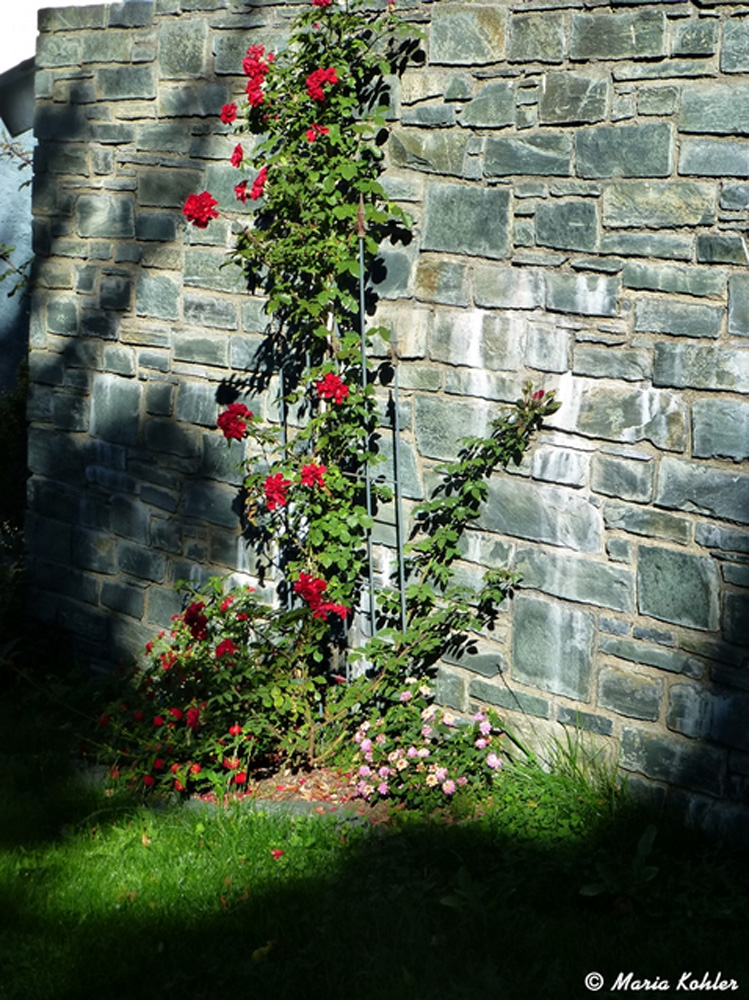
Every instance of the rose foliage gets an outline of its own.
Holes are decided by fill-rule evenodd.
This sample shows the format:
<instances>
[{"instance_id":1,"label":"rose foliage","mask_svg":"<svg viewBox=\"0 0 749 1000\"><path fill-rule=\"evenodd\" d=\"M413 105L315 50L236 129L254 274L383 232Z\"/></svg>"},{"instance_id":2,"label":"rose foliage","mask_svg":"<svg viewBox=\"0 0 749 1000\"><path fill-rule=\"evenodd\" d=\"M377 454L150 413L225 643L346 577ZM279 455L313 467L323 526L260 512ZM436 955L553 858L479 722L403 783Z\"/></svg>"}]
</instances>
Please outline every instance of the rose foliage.
<instances>
[{"instance_id":1,"label":"rose foliage","mask_svg":"<svg viewBox=\"0 0 749 1000\"><path fill-rule=\"evenodd\" d=\"M464 651L492 626L498 606L518 579L509 569L488 571L478 591L455 583L453 567L464 530L476 523L494 470L520 461L536 429L558 405L550 395L527 384L515 405L493 421L487 437L466 439L458 459L435 467L442 480L430 499L415 507L405 559L405 602L393 581L377 592L377 629L351 649L350 628L367 620L362 604L373 508L391 501L390 489L372 474L377 462L378 386L382 372L373 368L362 346L358 281L361 268L370 275L382 240L409 240L410 218L387 198L381 182L388 76L400 72L418 48L392 6L376 12L357 2L313 2L294 24L288 47L278 54L252 44L243 62L245 101L224 105L219 120L250 139L234 144L230 162L251 175L234 186L238 203L253 202L251 222L238 236L234 257L252 290L264 293L269 320L265 355L280 378L279 423L266 422L237 396L218 416L218 430L242 457L245 534L255 550L259 590L225 586L215 579L203 590L189 590L186 609L146 649L146 658L131 678L128 693L104 712L94 739L115 774L148 789L179 792L248 790L259 768L346 760L356 770L359 795L431 808L492 785L507 751L498 718L485 710L459 725L435 705L430 678L443 653ZM189 196L183 210L188 223L204 229L217 216L215 198L206 192Z\"/></svg>"}]
</instances>

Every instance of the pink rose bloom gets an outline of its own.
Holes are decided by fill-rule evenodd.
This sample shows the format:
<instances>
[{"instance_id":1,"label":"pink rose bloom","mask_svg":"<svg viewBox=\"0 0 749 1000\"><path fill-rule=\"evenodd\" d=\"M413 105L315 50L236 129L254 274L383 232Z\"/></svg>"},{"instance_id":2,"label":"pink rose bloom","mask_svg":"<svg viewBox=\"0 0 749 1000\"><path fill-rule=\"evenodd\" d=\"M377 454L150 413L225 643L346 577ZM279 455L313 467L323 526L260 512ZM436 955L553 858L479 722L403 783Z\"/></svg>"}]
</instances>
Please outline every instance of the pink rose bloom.
<instances>
[{"instance_id":1,"label":"pink rose bloom","mask_svg":"<svg viewBox=\"0 0 749 1000\"><path fill-rule=\"evenodd\" d=\"M492 752L487 756L486 761L487 765L492 769L497 770L501 765L501 760L496 754Z\"/></svg>"},{"instance_id":2,"label":"pink rose bloom","mask_svg":"<svg viewBox=\"0 0 749 1000\"><path fill-rule=\"evenodd\" d=\"M383 781L377 786L377 790L380 795L385 796L388 794L389 789L387 783Z\"/></svg>"},{"instance_id":3,"label":"pink rose bloom","mask_svg":"<svg viewBox=\"0 0 749 1000\"><path fill-rule=\"evenodd\" d=\"M447 777L447 769L443 767L437 767L435 770L435 775L438 782L443 782Z\"/></svg>"},{"instance_id":4,"label":"pink rose bloom","mask_svg":"<svg viewBox=\"0 0 749 1000\"><path fill-rule=\"evenodd\" d=\"M400 693L399 698L400 702L404 703L409 701L413 698L412 692L406 690Z\"/></svg>"},{"instance_id":5,"label":"pink rose bloom","mask_svg":"<svg viewBox=\"0 0 749 1000\"><path fill-rule=\"evenodd\" d=\"M370 767L366 765L362 765L359 769L359 775L364 778L368 777L373 773Z\"/></svg>"},{"instance_id":6,"label":"pink rose bloom","mask_svg":"<svg viewBox=\"0 0 749 1000\"><path fill-rule=\"evenodd\" d=\"M418 756L418 752L416 747L412 746L408 748L406 754L408 758L414 758Z\"/></svg>"},{"instance_id":7,"label":"pink rose bloom","mask_svg":"<svg viewBox=\"0 0 749 1000\"><path fill-rule=\"evenodd\" d=\"M455 781L448 779L442 785L442 789L444 793L450 795L454 793L456 789Z\"/></svg>"},{"instance_id":8,"label":"pink rose bloom","mask_svg":"<svg viewBox=\"0 0 749 1000\"><path fill-rule=\"evenodd\" d=\"M373 744L371 739L367 738L361 741L360 747L363 752L367 753L371 751Z\"/></svg>"},{"instance_id":9,"label":"pink rose bloom","mask_svg":"<svg viewBox=\"0 0 749 1000\"><path fill-rule=\"evenodd\" d=\"M480 723L479 729L483 736L487 736L491 733L492 729L492 724L488 720Z\"/></svg>"},{"instance_id":10,"label":"pink rose bloom","mask_svg":"<svg viewBox=\"0 0 749 1000\"><path fill-rule=\"evenodd\" d=\"M486 740L482 738L475 739L475 747L479 749L484 749L488 745Z\"/></svg>"}]
</instances>

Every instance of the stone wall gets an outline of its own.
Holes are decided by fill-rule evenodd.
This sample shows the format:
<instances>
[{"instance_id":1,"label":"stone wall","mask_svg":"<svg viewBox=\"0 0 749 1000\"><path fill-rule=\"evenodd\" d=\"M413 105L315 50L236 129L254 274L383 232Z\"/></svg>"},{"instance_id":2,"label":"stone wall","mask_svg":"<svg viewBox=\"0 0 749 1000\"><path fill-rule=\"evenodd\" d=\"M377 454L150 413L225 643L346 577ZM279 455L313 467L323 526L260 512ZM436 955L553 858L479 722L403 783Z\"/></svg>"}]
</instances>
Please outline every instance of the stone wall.
<instances>
[{"instance_id":1,"label":"stone wall","mask_svg":"<svg viewBox=\"0 0 749 1000\"><path fill-rule=\"evenodd\" d=\"M749 22L745 8L722 2L596 3L397 1L423 29L428 62L395 85L387 185L417 218L416 238L409 247L384 247L379 313L395 329L401 353L401 455L407 504L422 496L435 461L455 454L458 435L480 431L526 379L558 392L563 404L520 468L494 478L483 520L466 540L460 578L478 581L483 567L513 563L524 579L494 634L480 638L474 654L440 669L442 702L464 713L479 704L495 704L532 737L575 723L621 751L621 764L639 783L663 789L702 818L745 823L749 798L749 530L749 261L744 235L749 204ZM37 612L75 632L81 651L96 661L130 652L178 609L174 580L254 567L238 529L235 457L214 429L222 383L251 371L265 322L261 307L222 264L233 237L224 218L204 232L185 228L180 209L186 194L208 188L230 207L238 174L227 162L233 143L216 117L223 102L243 92L240 59L250 42L277 48L296 5L278 0L157 0L41 12L37 81L35 231L39 262L31 331L29 551ZM374 536L379 544L393 539L386 510ZM254 399L251 406L272 417L272 400Z\"/></svg>"}]
</instances>

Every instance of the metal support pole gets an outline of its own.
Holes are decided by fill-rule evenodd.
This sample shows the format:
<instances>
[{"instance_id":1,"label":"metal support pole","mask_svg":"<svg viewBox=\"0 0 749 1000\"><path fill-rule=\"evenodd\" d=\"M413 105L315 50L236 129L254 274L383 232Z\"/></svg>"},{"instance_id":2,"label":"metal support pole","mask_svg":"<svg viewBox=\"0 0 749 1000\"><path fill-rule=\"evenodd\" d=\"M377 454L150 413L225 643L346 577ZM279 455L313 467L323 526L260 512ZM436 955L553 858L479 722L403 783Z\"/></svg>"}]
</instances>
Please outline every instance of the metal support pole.
<instances>
[{"instance_id":1,"label":"metal support pole","mask_svg":"<svg viewBox=\"0 0 749 1000\"><path fill-rule=\"evenodd\" d=\"M405 633L407 624L403 526L402 505L402 493L400 479L399 444L400 440L399 401L399 371L397 342L393 334L391 338L392 356L394 370L393 391L391 395L391 403L393 407L393 465L396 508L396 535L398 566L398 577L400 596L401 631Z\"/></svg>"},{"instance_id":2,"label":"metal support pole","mask_svg":"<svg viewBox=\"0 0 749 1000\"><path fill-rule=\"evenodd\" d=\"M357 221L357 232L359 243L359 304L361 347L362 389L366 392L368 375L366 345L365 283L364 274L365 267L364 260L364 246L365 228L363 199L360 199ZM376 607L371 529L367 529L368 586L371 633L373 637L377 637ZM369 463L365 461L363 471L365 486L365 504L367 515L371 520L372 514L372 505L371 486L369 474ZM370 443L369 438L367 444L368 449Z\"/></svg>"}]
</instances>

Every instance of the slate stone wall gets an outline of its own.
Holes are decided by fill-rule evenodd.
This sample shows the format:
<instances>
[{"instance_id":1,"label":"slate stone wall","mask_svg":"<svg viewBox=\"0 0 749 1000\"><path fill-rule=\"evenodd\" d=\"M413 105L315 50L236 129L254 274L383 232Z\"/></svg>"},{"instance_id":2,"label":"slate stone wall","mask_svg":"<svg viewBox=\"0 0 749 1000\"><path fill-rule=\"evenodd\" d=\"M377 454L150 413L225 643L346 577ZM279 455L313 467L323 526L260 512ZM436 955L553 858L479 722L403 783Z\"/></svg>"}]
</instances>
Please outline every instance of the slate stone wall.
<instances>
[{"instance_id":1,"label":"slate stone wall","mask_svg":"<svg viewBox=\"0 0 749 1000\"><path fill-rule=\"evenodd\" d=\"M435 461L455 455L460 435L479 432L528 377L564 402L519 469L494 478L482 520L467 536L459 576L478 582L484 567L513 563L524 580L493 634L479 638L473 655L442 665L440 699L459 712L496 704L532 739L575 723L614 748L636 782L668 793L703 822L726 822L745 832L749 794L749 272L745 232L749 199L749 21L742 6L713 1L599 4L396 0L423 29L428 62L395 85L387 185L417 219L412 245L383 248L379 315L394 327L400 351L401 462L407 507L425 494ZM254 568L238 530L235 458L214 428L221 382L251 372L265 322L261 302L245 294L233 270L221 267L233 237L224 217L205 231L186 230L179 210L187 193L207 189L233 207L232 139L216 118L223 102L242 93L241 57L250 42L277 48L297 5L281 0L159 0L41 12L37 67L35 238L39 261L31 330L29 550L37 613L66 625L94 661L127 654L178 610L174 580ZM392 511L383 511L374 536L379 545L393 542ZM250 405L273 418L272 400L255 398ZM383 427L382 450L393 456L388 427Z\"/></svg>"}]
</instances>

